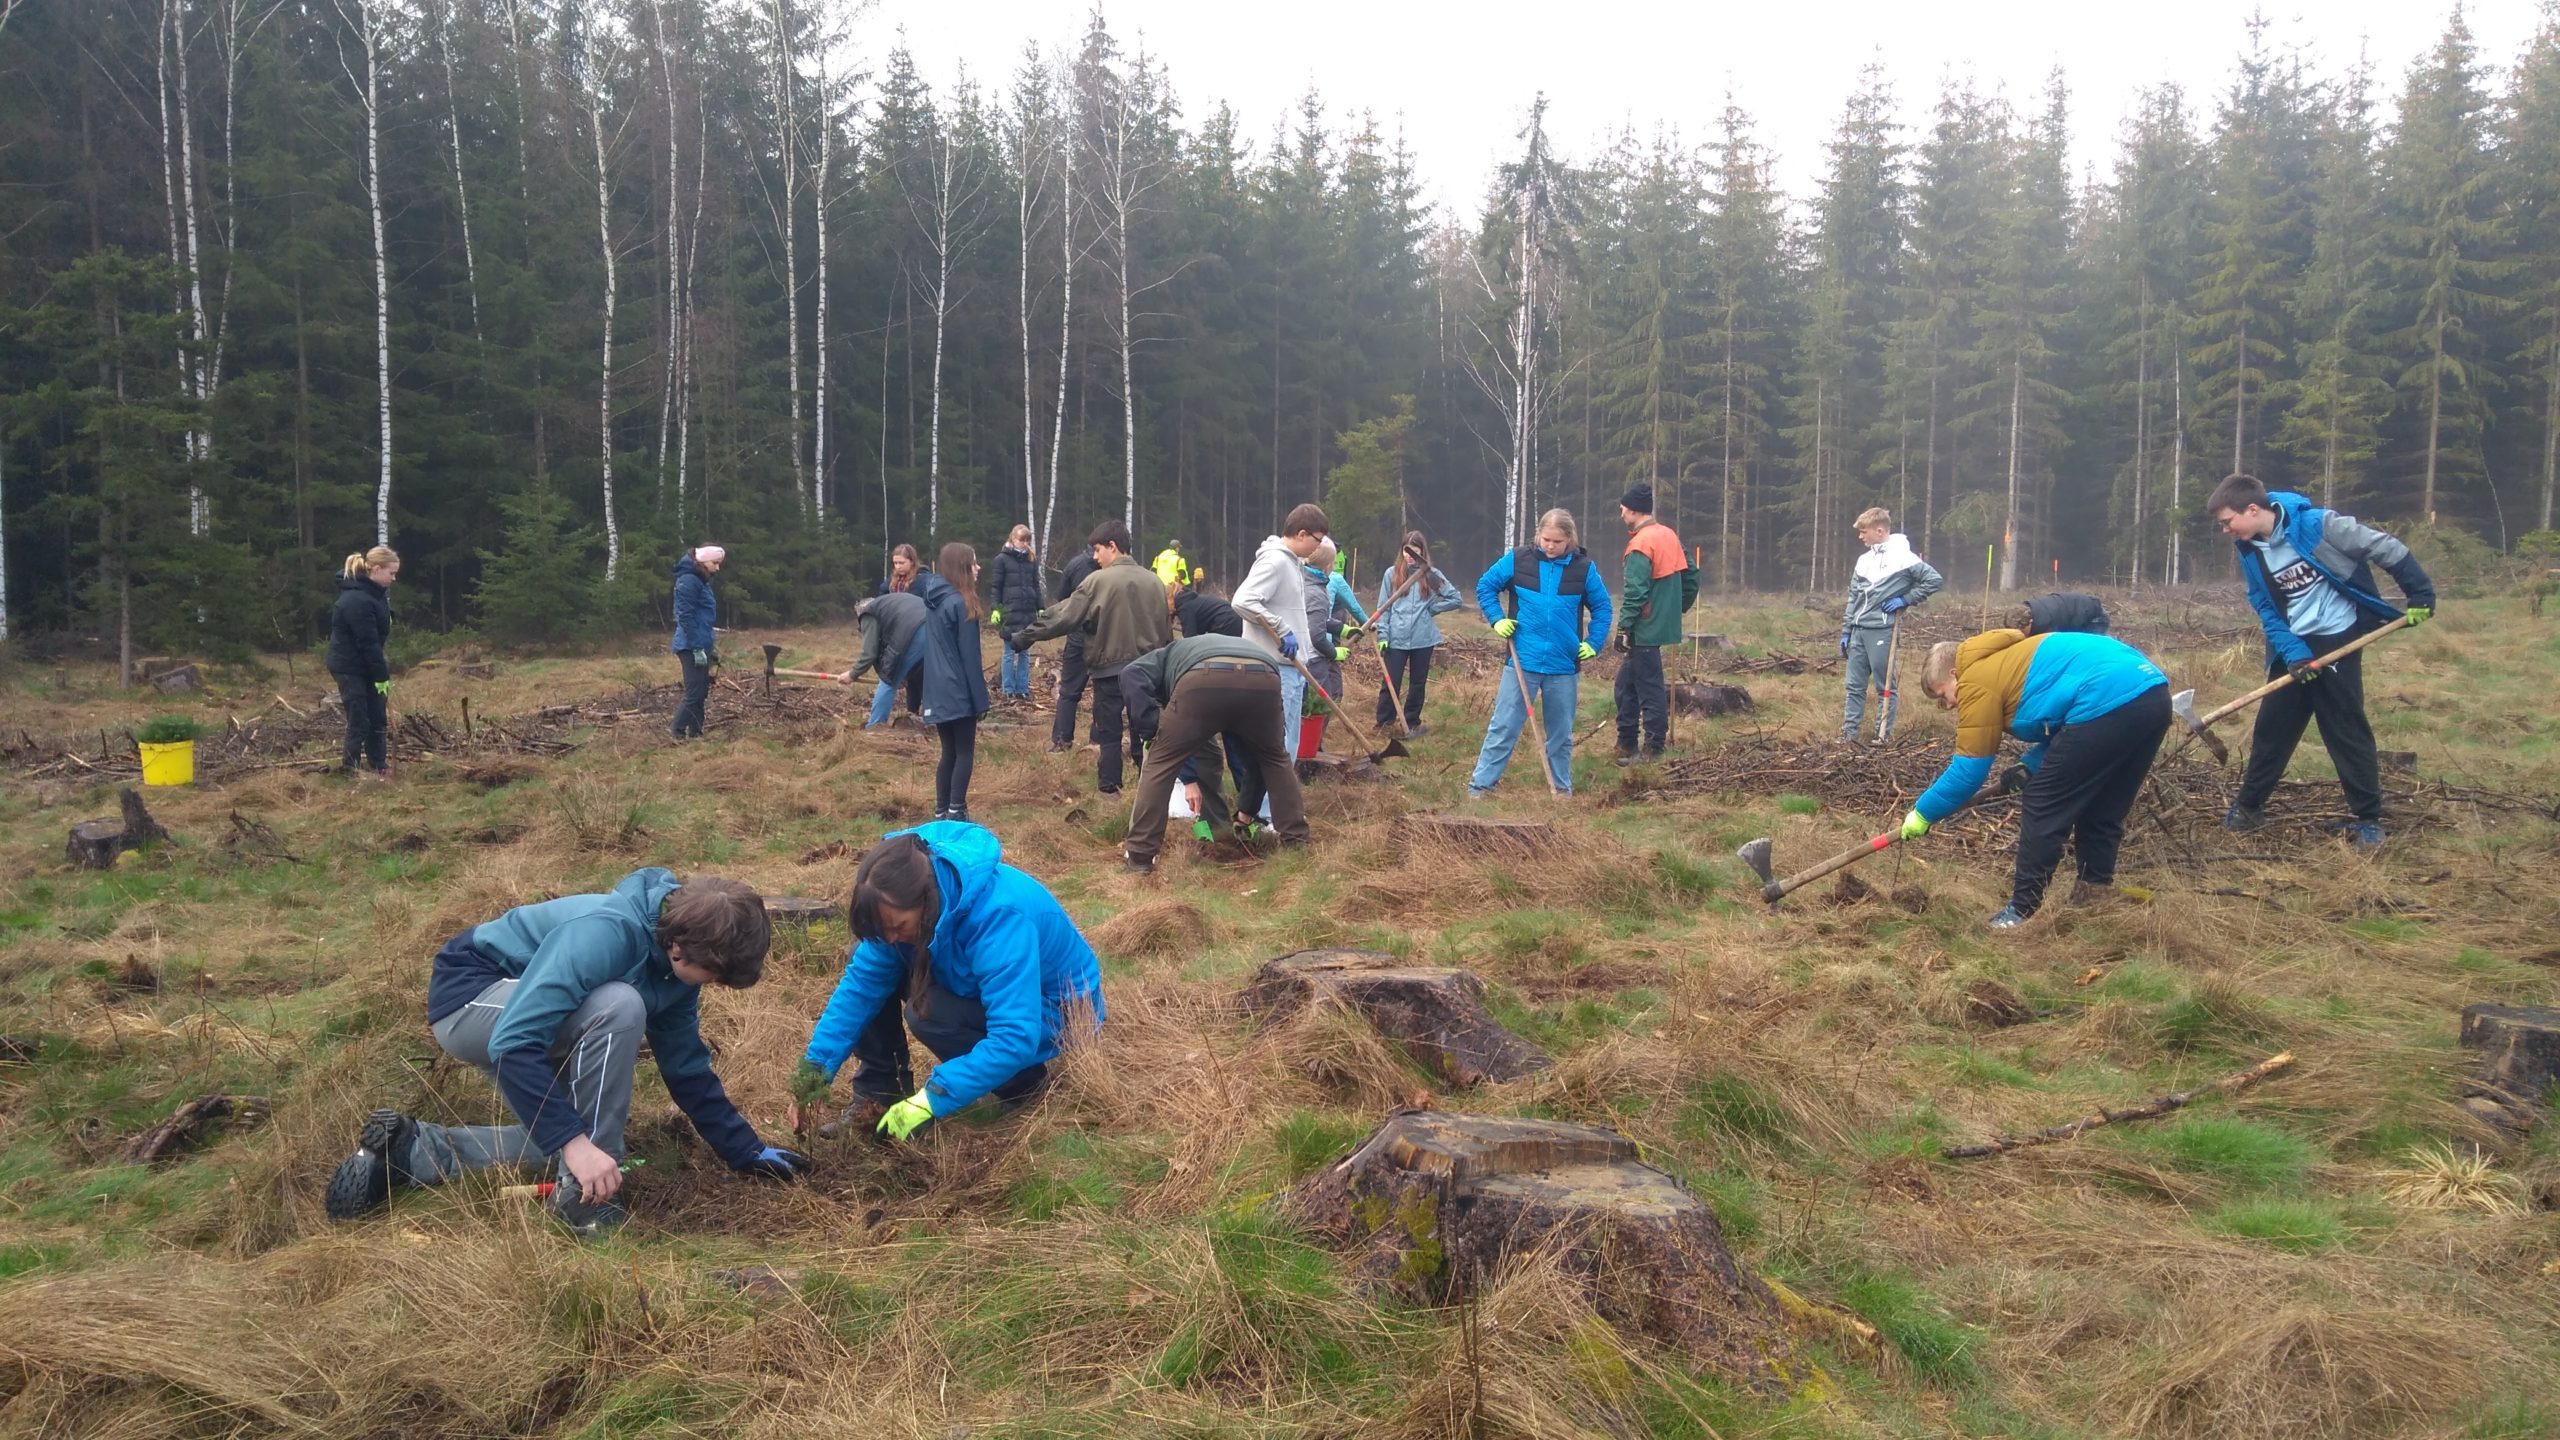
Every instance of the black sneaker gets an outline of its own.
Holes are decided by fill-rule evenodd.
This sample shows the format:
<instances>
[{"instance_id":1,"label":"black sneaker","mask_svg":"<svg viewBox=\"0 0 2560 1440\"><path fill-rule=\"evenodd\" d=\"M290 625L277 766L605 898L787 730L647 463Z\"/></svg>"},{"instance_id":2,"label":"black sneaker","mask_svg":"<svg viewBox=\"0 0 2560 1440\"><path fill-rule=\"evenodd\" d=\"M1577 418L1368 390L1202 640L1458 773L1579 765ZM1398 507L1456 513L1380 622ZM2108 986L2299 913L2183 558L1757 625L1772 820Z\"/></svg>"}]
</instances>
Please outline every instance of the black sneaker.
<instances>
[{"instance_id":1,"label":"black sneaker","mask_svg":"<svg viewBox=\"0 0 2560 1440\"><path fill-rule=\"evenodd\" d=\"M2238 833L2249 833L2264 827L2267 822L2263 809L2233 802L2227 809L2220 825L2227 831Z\"/></svg>"},{"instance_id":2,"label":"black sneaker","mask_svg":"<svg viewBox=\"0 0 2560 1440\"><path fill-rule=\"evenodd\" d=\"M1620 767L1628 767L1635 763L1637 756L1637 749L1631 745L1621 745L1616 748L1614 755L1614 763Z\"/></svg>"},{"instance_id":3,"label":"black sneaker","mask_svg":"<svg viewBox=\"0 0 2560 1440\"><path fill-rule=\"evenodd\" d=\"M965 822L970 822L970 816L966 806L952 806L943 813L941 818L952 821Z\"/></svg>"},{"instance_id":4,"label":"black sneaker","mask_svg":"<svg viewBox=\"0 0 2560 1440\"><path fill-rule=\"evenodd\" d=\"M1048 753L1055 754L1064 753L1072 748L1069 742L1052 739L1047 746Z\"/></svg>"},{"instance_id":5,"label":"black sneaker","mask_svg":"<svg viewBox=\"0 0 2560 1440\"><path fill-rule=\"evenodd\" d=\"M394 1157L405 1157L414 1132L415 1122L401 1112L386 1108L372 1111L361 1128L358 1149L338 1165L327 1186L324 1203L328 1217L342 1221L356 1219L386 1204L393 1186L414 1184L407 1171L395 1163Z\"/></svg>"},{"instance_id":6,"label":"black sneaker","mask_svg":"<svg viewBox=\"0 0 2560 1440\"><path fill-rule=\"evenodd\" d=\"M1135 875L1152 875L1155 871L1156 865L1153 857L1143 858L1124 855L1124 872Z\"/></svg>"}]
</instances>

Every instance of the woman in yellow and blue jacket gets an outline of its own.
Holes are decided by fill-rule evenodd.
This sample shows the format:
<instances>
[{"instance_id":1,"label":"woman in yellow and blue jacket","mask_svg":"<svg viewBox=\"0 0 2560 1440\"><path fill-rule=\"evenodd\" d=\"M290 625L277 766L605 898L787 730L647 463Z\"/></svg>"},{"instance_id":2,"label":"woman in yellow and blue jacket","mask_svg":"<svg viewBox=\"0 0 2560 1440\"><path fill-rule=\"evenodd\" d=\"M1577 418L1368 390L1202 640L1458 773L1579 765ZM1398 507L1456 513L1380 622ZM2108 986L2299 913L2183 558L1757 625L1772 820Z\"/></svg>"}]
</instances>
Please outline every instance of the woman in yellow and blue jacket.
<instances>
[{"instance_id":1,"label":"woman in yellow and blue jacket","mask_svg":"<svg viewBox=\"0 0 2560 1440\"><path fill-rule=\"evenodd\" d=\"M2077 856L2079 890L2112 887L2125 820L2172 718L2164 672L2133 647L2107 636L2072 632L2033 635L2003 628L1931 648L1923 688L1942 708L1958 713L1955 754L1937 780L1918 798L1900 833L1913 839L1972 800L1988 778L2003 730L2026 741L2019 841L2010 903L1989 922L1994 930L2012 929L2038 910L2068 838Z\"/></svg>"}]
</instances>

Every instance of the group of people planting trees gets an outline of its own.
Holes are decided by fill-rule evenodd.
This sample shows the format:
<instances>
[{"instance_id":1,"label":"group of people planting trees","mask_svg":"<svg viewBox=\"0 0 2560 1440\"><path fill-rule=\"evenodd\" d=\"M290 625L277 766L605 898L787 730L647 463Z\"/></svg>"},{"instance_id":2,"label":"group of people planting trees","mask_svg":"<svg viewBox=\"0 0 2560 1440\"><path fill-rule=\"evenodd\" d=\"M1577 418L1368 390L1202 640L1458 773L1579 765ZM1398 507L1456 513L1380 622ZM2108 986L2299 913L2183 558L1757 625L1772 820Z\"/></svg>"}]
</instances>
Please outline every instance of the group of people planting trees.
<instances>
[{"instance_id":1,"label":"group of people planting trees","mask_svg":"<svg viewBox=\"0 0 2560 1440\"><path fill-rule=\"evenodd\" d=\"M864 852L847 903L855 944L792 1080L794 1130L828 1107L837 1073L851 1059L853 1103L818 1128L898 1142L988 1096L1007 1113L1038 1098L1063 1047L1104 1018L1096 957L1062 907L967 811L978 723L992 706L981 635L999 633L998 694L1028 700L1032 646L1061 640L1050 750L1067 751L1089 686L1097 789L1114 796L1138 767L1124 866L1152 872L1179 792L1198 836L1303 845L1310 836L1296 764L1322 742L1321 708L1341 717L1351 645L1374 628L1383 672L1374 722L1418 738L1441 616L1465 604L1420 531L1407 531L1364 608L1342 572L1323 508L1292 508L1224 598L1171 546L1144 563L1124 522L1105 520L1045 593L1027 526L1014 527L989 578L966 543L944 544L930 568L902 544L879 591L857 607L861 656L836 679L877 678L871 723L885 722L898 697L940 737L933 818ZM405 1186L433 1185L486 1166L554 1163L553 1211L581 1233L617 1224L633 1070L645 1039L672 1097L710 1148L738 1173L788 1181L807 1173L807 1157L763 1138L728 1099L697 1029L701 985L753 986L771 940L761 897L740 882L640 869L609 892L527 904L452 937L434 957L426 1014L440 1048L491 1076L517 1124L455 1127L377 1109L327 1187L328 1213L351 1219ZM2029 604L2026 624L1930 645L1918 660L1925 695L1957 718L1953 757L1878 846L1919 838L1992 792L2017 798L2019 829L2009 900L1988 925L2011 930L2041 911L2067 846L2076 864L2070 904L2110 897L2127 816L2173 721L2162 667L2117 638L2095 597L2059 593ZM2350 806L2340 835L2359 848L2383 844L2378 758L2364 709L2359 640L2432 617L2434 588L2405 543L2385 532L2238 473L2214 489L2205 512L2233 541L2276 687L2258 708L2247 768L2222 824L2251 831L2307 726L2316 722ZM1475 580L1475 603L1507 656L1466 792L1481 798L1500 782L1525 729L1553 794L1570 794L1580 668L1615 646L1617 762L1661 756L1672 734L1663 658L1698 595L1697 571L1639 483L1619 503L1627 539L1613 584L1563 508L1539 515L1532 542L1497 557ZM1843 740L1862 741L1871 687L1880 739L1894 728L1901 619L1944 584L1880 508L1856 516L1859 555L1842 612ZM347 706L347 771L383 772L391 550L348 556L328 656ZM675 563L673 639L684 682L671 733L701 736L704 698L716 662L718 545L697 545ZM918 1085L909 1066L910 1035L943 1061ZM1995 783L1991 775L2004 734L2027 747ZM2382 598L2375 570L2390 574L2406 609Z\"/></svg>"}]
</instances>

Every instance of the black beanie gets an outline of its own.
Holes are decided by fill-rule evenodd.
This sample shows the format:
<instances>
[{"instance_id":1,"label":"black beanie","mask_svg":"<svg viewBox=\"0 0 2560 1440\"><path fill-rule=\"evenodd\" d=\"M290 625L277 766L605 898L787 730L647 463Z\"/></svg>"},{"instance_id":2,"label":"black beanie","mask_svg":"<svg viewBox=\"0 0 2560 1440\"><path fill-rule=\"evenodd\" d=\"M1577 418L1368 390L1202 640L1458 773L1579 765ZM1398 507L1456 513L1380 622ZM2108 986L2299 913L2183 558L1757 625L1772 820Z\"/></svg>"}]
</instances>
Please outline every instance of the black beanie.
<instances>
[{"instance_id":1,"label":"black beanie","mask_svg":"<svg viewBox=\"0 0 2560 1440\"><path fill-rule=\"evenodd\" d=\"M1624 508L1641 514L1650 515L1654 510L1654 493L1650 482L1639 481L1631 486L1621 497L1621 504Z\"/></svg>"}]
</instances>

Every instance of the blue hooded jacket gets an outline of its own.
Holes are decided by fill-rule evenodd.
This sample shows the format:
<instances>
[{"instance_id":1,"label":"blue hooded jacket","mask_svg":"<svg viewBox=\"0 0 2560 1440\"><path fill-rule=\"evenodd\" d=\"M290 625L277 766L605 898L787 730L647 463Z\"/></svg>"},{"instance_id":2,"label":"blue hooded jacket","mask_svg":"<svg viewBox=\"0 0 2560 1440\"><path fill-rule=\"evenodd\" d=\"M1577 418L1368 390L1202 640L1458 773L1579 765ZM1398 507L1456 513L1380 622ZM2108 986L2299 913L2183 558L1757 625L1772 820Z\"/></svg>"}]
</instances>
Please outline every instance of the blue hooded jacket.
<instances>
[{"instance_id":1,"label":"blue hooded jacket","mask_svg":"<svg viewBox=\"0 0 2560 1440\"><path fill-rule=\"evenodd\" d=\"M668 1091L710 1146L733 1167L753 1161L762 1143L725 1094L699 1032L699 988L676 978L656 935L661 908L681 882L667 869L652 867L631 872L608 893L575 895L519 907L468 932L469 944L440 951L427 995L430 1025L460 1009L496 980L517 979L488 1043L500 1089L539 1147L554 1154L588 1130L548 1056L562 1025L596 988L616 980L637 989L646 1008L646 1038Z\"/></svg>"},{"instance_id":2,"label":"blue hooded jacket","mask_svg":"<svg viewBox=\"0 0 2560 1440\"><path fill-rule=\"evenodd\" d=\"M716 597L710 578L699 569L692 553L688 552L675 562L673 569L674 585L672 606L674 627L670 650L677 653L712 649L715 644Z\"/></svg>"},{"instance_id":3,"label":"blue hooded jacket","mask_svg":"<svg viewBox=\"0 0 2560 1440\"><path fill-rule=\"evenodd\" d=\"M922 571L910 589L926 604L926 619L916 641L921 669L921 720L934 726L982 716L992 706L982 667L982 622L969 617L966 598L938 572Z\"/></svg>"},{"instance_id":4,"label":"blue hooded jacket","mask_svg":"<svg viewBox=\"0 0 2560 1440\"><path fill-rule=\"evenodd\" d=\"M1096 956L1059 903L1037 880L1000 860L1001 846L993 832L966 821L938 821L887 836L914 834L930 848L942 903L930 944L932 977L954 995L976 998L986 1009L987 1034L969 1053L936 1066L924 1087L937 1117L954 1114L1024 1069L1056 1058L1071 1006L1089 1003L1093 1025L1102 1023L1104 1007ZM867 939L858 942L808 1044L805 1059L831 1078L844 1063L862 1030L894 996L912 958L910 948Z\"/></svg>"},{"instance_id":5,"label":"blue hooded jacket","mask_svg":"<svg viewBox=\"0 0 2560 1440\"><path fill-rule=\"evenodd\" d=\"M2297 553L2344 595L2365 619L2386 623L2402 613L2380 598L2371 568L2377 563L2390 573L2411 605L2433 609L2436 597L2429 577L2406 545L2396 537L2348 516L2317 507L2298 492L2270 492L2269 503L2277 508L2283 535ZM2262 553L2250 540L2234 542L2248 596L2260 618L2271 654L2270 673L2318 658L2307 643L2290 628L2284 608L2272 591Z\"/></svg>"},{"instance_id":6,"label":"blue hooded jacket","mask_svg":"<svg viewBox=\"0 0 2560 1440\"><path fill-rule=\"evenodd\" d=\"M2030 744L2020 761L2031 773L2040 768L2052 738L2063 728L2097 719L2166 684L2165 674L2137 649L2111 637L2081 632L2060 632L2031 636L2004 629L1983 632L1965 640L1959 650L1959 716L1955 751L1939 778L1913 802L1918 813L1933 825L1972 800L1990 774L1999 742L1997 726Z\"/></svg>"},{"instance_id":7,"label":"blue hooded jacket","mask_svg":"<svg viewBox=\"0 0 2560 1440\"><path fill-rule=\"evenodd\" d=\"M1434 617L1461 608L1463 601L1452 582L1435 566L1389 600L1396 583L1396 570L1391 564L1380 576L1377 632L1381 649L1412 650L1435 648L1443 638Z\"/></svg>"},{"instance_id":8,"label":"blue hooded jacket","mask_svg":"<svg viewBox=\"0 0 2560 1440\"><path fill-rule=\"evenodd\" d=\"M1535 588L1519 586L1516 573L1520 551L1506 551L1478 580L1475 594L1488 625L1500 618L1500 596L1508 590L1515 598L1519 628L1514 640L1524 670L1538 675L1578 674L1577 646L1587 642L1597 650L1607 639L1613 614L1607 581L1579 547L1561 560L1546 557L1532 545L1527 552L1539 554ZM1579 581L1580 594L1564 593L1569 572Z\"/></svg>"}]
</instances>

